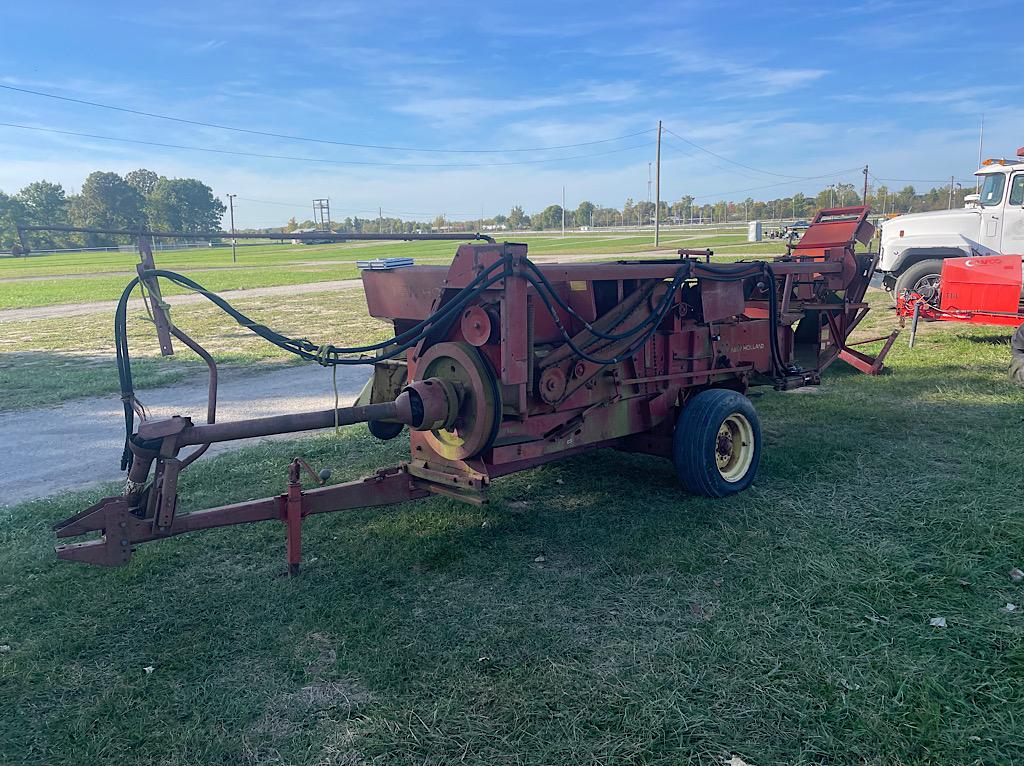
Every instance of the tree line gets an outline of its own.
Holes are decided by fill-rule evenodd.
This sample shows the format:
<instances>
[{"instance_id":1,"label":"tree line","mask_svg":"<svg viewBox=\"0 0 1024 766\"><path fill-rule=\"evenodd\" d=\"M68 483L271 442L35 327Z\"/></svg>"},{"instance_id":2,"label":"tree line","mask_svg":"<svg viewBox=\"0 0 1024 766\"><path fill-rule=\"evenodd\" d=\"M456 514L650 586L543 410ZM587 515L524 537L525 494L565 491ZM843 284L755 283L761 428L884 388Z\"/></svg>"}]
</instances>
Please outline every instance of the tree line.
<instances>
[{"instance_id":1,"label":"tree line","mask_svg":"<svg viewBox=\"0 0 1024 766\"><path fill-rule=\"evenodd\" d=\"M735 223L750 220L779 220L810 219L820 208L861 205L862 193L852 183L827 185L814 195L797 194L770 199L721 200L714 202L698 202L694 196L684 195L674 202L661 201L660 221L667 224L710 223ZM340 232L393 233L492 230L560 230L563 222L561 205L553 204L529 215L521 205L513 206L508 214L499 214L489 218L454 221L440 215L431 221L406 220L394 217L370 218L348 217L332 224L332 228ZM879 184L868 189L867 203L875 213L887 216L964 206L964 196L974 190L953 187L951 198L949 185L918 193L910 184L897 191ZM604 206L584 199L576 208L564 210L566 229L650 226L654 221L655 203L628 198L621 208ZM298 221L292 217L285 226L263 230L285 232L316 228L312 220Z\"/></svg>"},{"instance_id":2,"label":"tree line","mask_svg":"<svg viewBox=\"0 0 1024 766\"><path fill-rule=\"evenodd\" d=\"M714 202L700 202L692 195L684 195L675 201L661 201L660 206L660 221L671 224L704 223L731 223L756 220L809 219L821 208L862 205L862 193L852 184L835 184L823 188L815 195L797 194L770 199L719 200ZM881 185L869 189L866 202L876 214L892 215L943 209L963 206L965 195L972 193L973 189L953 188L950 196L950 186L936 187L919 194L911 184L897 191ZM654 223L655 202L627 199L621 208L607 207L584 200L574 209L565 209L565 228L625 226L648 226ZM521 206L514 206L508 215L498 215L484 223L511 229L555 230L562 227L562 206L553 204L536 213L526 215Z\"/></svg>"},{"instance_id":3,"label":"tree line","mask_svg":"<svg viewBox=\"0 0 1024 766\"><path fill-rule=\"evenodd\" d=\"M13 196L0 192L0 250L18 251L17 225L69 224L81 227L131 229L147 228L180 231L208 231L220 229L225 207L206 184L196 179L167 178L147 169L137 169L122 176L112 172L93 172L87 177L78 194L67 194L62 185L44 180L32 182ZM814 195L797 194L771 199L700 201L689 195L660 203L660 220L664 223L731 223L749 220L807 219L823 207L862 204L860 191L852 184L827 185ZM520 204L512 207L509 213L482 219L452 221L441 215L430 221L405 220L393 217L373 218L348 217L333 224L335 231L382 233L490 230L560 230L563 224L563 209L555 203L529 215ZM621 208L604 206L585 200L564 212L565 228L650 226L654 221L655 203L627 198ZM867 202L876 213L889 215L943 209L950 205L950 186L938 187L919 193L910 184L897 191L881 185L869 189ZM31 242L34 249L50 249L104 246L131 243L131 237L78 233L34 232ZM283 226L257 230L284 232L315 228L312 220L298 222L294 217ZM960 208L971 189L952 189L952 206Z\"/></svg>"},{"instance_id":4,"label":"tree line","mask_svg":"<svg viewBox=\"0 0 1024 766\"><path fill-rule=\"evenodd\" d=\"M209 186L194 178L168 178L146 169L138 169L125 174L98 171L88 174L78 194L68 194L61 184L43 180L32 182L12 196L0 191L0 250L19 251L17 225L70 225L89 228L130 229L146 228L179 231L207 231L219 229L225 208ZM100 234L49 232L32 233L31 246L36 249L51 249L106 246L129 243L132 238Z\"/></svg>"}]
</instances>

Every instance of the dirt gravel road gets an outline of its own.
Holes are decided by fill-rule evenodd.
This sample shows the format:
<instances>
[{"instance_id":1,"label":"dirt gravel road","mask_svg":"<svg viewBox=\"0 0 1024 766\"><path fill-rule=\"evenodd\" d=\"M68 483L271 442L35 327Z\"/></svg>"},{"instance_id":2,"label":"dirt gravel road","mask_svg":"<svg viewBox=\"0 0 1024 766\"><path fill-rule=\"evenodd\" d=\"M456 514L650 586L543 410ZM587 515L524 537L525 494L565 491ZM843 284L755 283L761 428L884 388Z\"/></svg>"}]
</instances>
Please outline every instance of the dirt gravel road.
<instances>
[{"instance_id":1,"label":"dirt gravel road","mask_svg":"<svg viewBox=\"0 0 1024 766\"><path fill-rule=\"evenodd\" d=\"M0 462L0 505L10 505L125 477L118 467L124 439L123 412L119 396L111 396L73 400L55 407L4 413L0 420L0 443L9 446ZM297 412L332 408L334 399L330 370L311 364L261 374L241 371L234 375L224 375L219 387L217 418L219 422ZM177 414L191 416L196 423L206 422L206 380L137 392L154 420ZM339 367L337 376L340 406L351 405L369 376L370 367ZM207 455L244 446L259 439L213 445Z\"/></svg>"}]
</instances>

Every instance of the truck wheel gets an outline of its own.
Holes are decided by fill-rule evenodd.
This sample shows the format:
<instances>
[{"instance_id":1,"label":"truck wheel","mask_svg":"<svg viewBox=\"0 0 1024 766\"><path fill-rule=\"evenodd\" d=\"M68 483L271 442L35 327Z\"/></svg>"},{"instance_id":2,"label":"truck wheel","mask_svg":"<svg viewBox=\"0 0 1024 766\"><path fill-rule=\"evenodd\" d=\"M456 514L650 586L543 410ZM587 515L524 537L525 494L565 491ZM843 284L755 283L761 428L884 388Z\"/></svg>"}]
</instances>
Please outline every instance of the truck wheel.
<instances>
[{"instance_id":1,"label":"truck wheel","mask_svg":"<svg viewBox=\"0 0 1024 766\"><path fill-rule=\"evenodd\" d=\"M942 259L930 259L913 264L897 277L893 292L894 296L899 296L905 291L920 294L928 304L937 307L940 301L940 280L942 264Z\"/></svg>"},{"instance_id":2,"label":"truck wheel","mask_svg":"<svg viewBox=\"0 0 1024 766\"><path fill-rule=\"evenodd\" d=\"M401 423L396 423L381 421L371 421L367 423L368 431L375 437L382 440L389 440L397 437L402 431L405 426Z\"/></svg>"},{"instance_id":3,"label":"truck wheel","mask_svg":"<svg viewBox=\"0 0 1024 766\"><path fill-rule=\"evenodd\" d=\"M753 481L758 469L761 447L761 429L757 412L748 398L736 392L725 389L709 389L694 396L685 406L677 422L673 439L673 460L680 481L691 493L712 497L724 497L745 490Z\"/></svg>"}]
</instances>

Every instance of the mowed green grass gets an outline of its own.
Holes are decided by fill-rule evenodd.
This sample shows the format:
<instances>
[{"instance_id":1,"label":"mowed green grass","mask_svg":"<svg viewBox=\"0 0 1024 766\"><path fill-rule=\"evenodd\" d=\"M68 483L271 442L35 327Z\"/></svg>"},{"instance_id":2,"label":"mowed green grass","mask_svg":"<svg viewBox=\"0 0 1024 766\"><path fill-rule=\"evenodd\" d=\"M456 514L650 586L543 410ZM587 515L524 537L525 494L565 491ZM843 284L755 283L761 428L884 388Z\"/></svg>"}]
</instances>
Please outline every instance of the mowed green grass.
<instances>
[{"instance_id":1,"label":"mowed green grass","mask_svg":"<svg viewBox=\"0 0 1024 766\"><path fill-rule=\"evenodd\" d=\"M0 412L46 406L78 398L119 393L114 349L112 312L96 312L69 318L47 318L0 323ZM323 343L352 344L376 342L394 336L391 324L369 317L363 292L358 286L340 291L302 295L239 299L232 302L239 310L281 332ZM172 308L172 320L214 354L221 371L244 370L253 375L267 370L274 365L304 363L241 327L219 309L206 303ZM127 328L135 386L143 402L147 388L190 380L203 387L207 375L205 362L176 340L174 356L161 357L154 329L143 308L129 310Z\"/></svg>"},{"instance_id":2,"label":"mowed green grass","mask_svg":"<svg viewBox=\"0 0 1024 766\"><path fill-rule=\"evenodd\" d=\"M901 337L886 375L872 379L835 364L818 390L756 397L764 428L764 459L754 487L724 501L689 497L678 488L669 462L605 450L498 479L487 507L476 509L443 499L313 517L304 524L305 564L299 579L284 579L284 532L277 522L204 532L142 546L126 568L107 570L54 561L50 525L118 487L0 509L0 762L15 764L571 764L720 764L735 755L752 764L1009 764L1024 762L1024 614L1004 609L1024 601L1024 589L1008 575L1014 565L1024 568L1021 455L1024 395L1007 381L1007 330L929 324L911 351ZM334 470L333 483L406 459L404 439L380 444L355 425L342 433L256 447L197 463L182 477L181 511L280 492L288 460L296 454ZM888 328L893 317L877 311L867 332Z\"/></svg>"},{"instance_id":3,"label":"mowed green grass","mask_svg":"<svg viewBox=\"0 0 1024 766\"><path fill-rule=\"evenodd\" d=\"M0 322L0 412L44 406L87 396L114 394L119 391L114 358L113 311L97 311L85 315ZM314 293L232 298L232 304L255 320L294 337L306 337L316 342L347 346L380 341L394 335L390 324L368 316L364 295L357 282L353 287ZM219 309L204 302L171 308L173 321L214 353L223 369L244 368L257 373L273 365L302 363L294 356L275 347L239 326ZM178 342L173 357L161 357L151 321L143 308L129 310L128 332L135 384L142 397L147 388L189 380L206 380L205 363ZM615 257L595 255L594 260ZM878 305L888 308L884 299Z\"/></svg>"},{"instance_id":4,"label":"mowed green grass","mask_svg":"<svg viewBox=\"0 0 1024 766\"><path fill-rule=\"evenodd\" d=\"M438 242L358 242L327 245L263 245L239 248L237 264L232 262L230 248L211 248L158 252L155 257L158 267L184 272L209 289L221 291L357 278L356 260L407 255L422 263L448 263L459 243L444 240ZM83 253L0 259L0 309L19 308L117 299L135 272L137 257L131 253ZM567 235L517 237L529 244L532 255L638 252L654 249L651 235L629 236ZM747 244L743 235L733 233L699 234L672 232L662 238L661 249L715 247L754 253L780 253L785 249L778 243ZM182 293L181 289L168 284L166 294Z\"/></svg>"}]
</instances>

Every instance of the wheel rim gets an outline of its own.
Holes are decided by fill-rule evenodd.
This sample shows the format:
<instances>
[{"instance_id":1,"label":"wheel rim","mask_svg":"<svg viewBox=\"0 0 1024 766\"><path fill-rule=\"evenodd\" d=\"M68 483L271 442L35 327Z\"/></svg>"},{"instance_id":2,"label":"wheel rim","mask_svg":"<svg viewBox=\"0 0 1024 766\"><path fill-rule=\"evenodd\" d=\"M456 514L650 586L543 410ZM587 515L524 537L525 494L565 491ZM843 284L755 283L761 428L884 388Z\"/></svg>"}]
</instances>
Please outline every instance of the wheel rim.
<instances>
[{"instance_id":1,"label":"wheel rim","mask_svg":"<svg viewBox=\"0 0 1024 766\"><path fill-rule=\"evenodd\" d=\"M724 480L731 483L739 481L745 476L753 461L755 446L753 428L749 420L741 413L733 413L724 420L717 434L715 448L716 467Z\"/></svg>"},{"instance_id":2,"label":"wheel rim","mask_svg":"<svg viewBox=\"0 0 1024 766\"><path fill-rule=\"evenodd\" d=\"M926 274L917 280L912 287L911 291L920 295L930 305L936 306L939 302L940 296L940 274Z\"/></svg>"}]
</instances>

